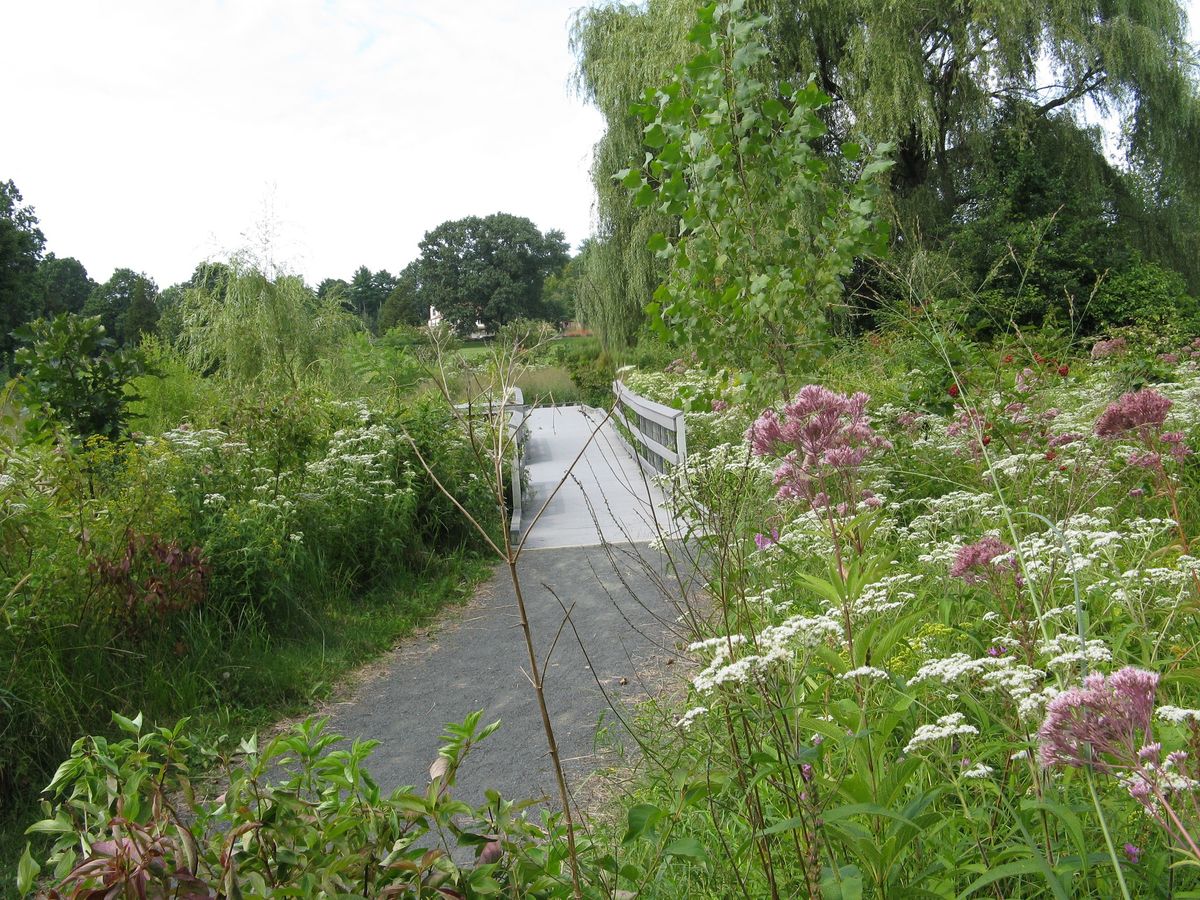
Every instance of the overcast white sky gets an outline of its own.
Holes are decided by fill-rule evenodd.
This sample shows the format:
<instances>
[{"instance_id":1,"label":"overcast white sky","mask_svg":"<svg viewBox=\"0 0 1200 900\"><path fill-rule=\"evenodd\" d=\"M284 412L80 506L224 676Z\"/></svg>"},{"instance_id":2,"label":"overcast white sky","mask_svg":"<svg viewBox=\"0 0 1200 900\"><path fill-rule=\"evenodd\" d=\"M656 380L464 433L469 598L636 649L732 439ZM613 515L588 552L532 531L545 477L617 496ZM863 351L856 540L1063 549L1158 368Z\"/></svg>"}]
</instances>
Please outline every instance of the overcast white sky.
<instances>
[{"instance_id":1,"label":"overcast white sky","mask_svg":"<svg viewBox=\"0 0 1200 900\"><path fill-rule=\"evenodd\" d=\"M586 0L106 0L28 0L4 5L0 81L6 132L0 142L0 180L12 179L38 214L49 252L79 258L100 282L120 265L147 272L163 287L187 277L198 261L256 242L258 222L275 222L274 256L314 284L324 277L348 277L360 265L397 271L417 255L423 233L446 220L501 211L529 217L543 230L561 229L575 247L591 231L590 153L602 129L601 117L571 96L567 20ZM1200 34L1200 0L1189 0L1194 41Z\"/></svg>"},{"instance_id":2,"label":"overcast white sky","mask_svg":"<svg viewBox=\"0 0 1200 900\"><path fill-rule=\"evenodd\" d=\"M0 81L6 133L0 143L0 180L12 179L39 216L49 252L80 258L94 279L105 280L118 265L146 271L162 286L187 278L198 261L242 245L270 208L277 226L275 255L314 283L325 277L348 277L361 264L396 272L417 255L422 234L446 220L501 211L529 217L543 230L561 229L574 246L590 233L591 193L588 171L591 148L602 131L602 119L569 92L568 17L587 0L126 0L38 0L4 4Z\"/></svg>"}]
</instances>

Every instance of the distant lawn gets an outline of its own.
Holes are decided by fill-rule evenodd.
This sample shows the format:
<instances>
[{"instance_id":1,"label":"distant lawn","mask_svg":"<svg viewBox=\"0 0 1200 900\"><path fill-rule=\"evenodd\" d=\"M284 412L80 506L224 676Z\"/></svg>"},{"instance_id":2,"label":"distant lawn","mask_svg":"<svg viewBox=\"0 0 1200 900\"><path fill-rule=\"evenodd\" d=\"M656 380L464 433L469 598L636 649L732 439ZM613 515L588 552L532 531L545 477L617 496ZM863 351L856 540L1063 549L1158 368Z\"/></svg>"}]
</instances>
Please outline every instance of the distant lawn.
<instances>
[{"instance_id":1,"label":"distant lawn","mask_svg":"<svg viewBox=\"0 0 1200 900\"><path fill-rule=\"evenodd\" d=\"M463 358L469 362L474 363L482 361L491 352L492 340L489 338L480 340L465 342L459 352Z\"/></svg>"}]
</instances>

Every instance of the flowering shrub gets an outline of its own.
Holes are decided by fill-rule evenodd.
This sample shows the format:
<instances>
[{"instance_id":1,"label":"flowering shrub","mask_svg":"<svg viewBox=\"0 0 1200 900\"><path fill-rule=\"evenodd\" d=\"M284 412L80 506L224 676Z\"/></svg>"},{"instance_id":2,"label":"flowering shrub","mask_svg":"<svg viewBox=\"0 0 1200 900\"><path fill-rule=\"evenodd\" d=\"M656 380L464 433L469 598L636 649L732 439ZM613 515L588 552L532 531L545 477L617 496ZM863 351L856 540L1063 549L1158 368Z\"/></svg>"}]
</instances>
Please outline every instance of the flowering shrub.
<instances>
[{"instance_id":1,"label":"flowering shrub","mask_svg":"<svg viewBox=\"0 0 1200 900\"><path fill-rule=\"evenodd\" d=\"M705 848L704 862L658 874L675 894L874 896L1154 896L1197 889L1196 844L1200 828L1200 714L1188 663L1196 645L1194 610L1200 601L1200 561L1190 552L1196 521L1193 444L1200 427L1200 368L1183 347L1170 363L1129 340L1084 357L1018 348L962 353L952 382L911 406L905 356L854 357L829 386L812 385L778 411L725 409L720 416L755 415L742 443L731 441L695 456L671 482L676 505L694 519L714 612L698 601L681 620L689 629L688 702L671 710L659 743L647 742L673 769L670 785L648 773L637 798L674 824L646 845L646 855L691 838ZM1149 354L1170 378L1131 392L1126 372ZM861 387L886 401L869 404Z\"/></svg>"},{"instance_id":2,"label":"flowering shrub","mask_svg":"<svg viewBox=\"0 0 1200 900\"><path fill-rule=\"evenodd\" d=\"M159 435L116 443L97 437L77 446L30 443L13 449L0 460L0 806L35 791L49 767L77 734L104 727L114 696L164 716L237 704L257 708L296 688L259 663L264 642L293 640L320 626L318 610L361 600L377 584L419 585L441 556L475 546L463 514L442 498L418 464L407 437L418 443L438 478L465 486L458 495L478 521L494 525L497 514L464 440L436 404L419 400L400 408L331 400L315 392L287 397L246 397L212 412L212 422L182 423ZM415 592L394 593L393 608L423 610L427 602ZM316 689L312 673L303 673L304 692Z\"/></svg>"}]
</instances>

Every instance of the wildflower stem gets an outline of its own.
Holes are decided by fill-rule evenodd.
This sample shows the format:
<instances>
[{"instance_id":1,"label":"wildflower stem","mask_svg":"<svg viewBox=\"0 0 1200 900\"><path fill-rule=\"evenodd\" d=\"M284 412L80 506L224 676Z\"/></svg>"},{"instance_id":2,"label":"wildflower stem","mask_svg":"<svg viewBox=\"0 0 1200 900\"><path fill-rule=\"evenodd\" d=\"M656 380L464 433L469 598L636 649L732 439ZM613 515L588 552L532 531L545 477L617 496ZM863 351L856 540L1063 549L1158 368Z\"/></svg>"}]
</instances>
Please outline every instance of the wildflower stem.
<instances>
[{"instance_id":1,"label":"wildflower stem","mask_svg":"<svg viewBox=\"0 0 1200 900\"><path fill-rule=\"evenodd\" d=\"M1100 804L1096 790L1093 772L1089 767L1086 771L1086 776L1091 798L1096 811L1106 844L1121 891L1123 897L1127 900L1131 900L1131 896L1124 878L1122 867L1115 848L1104 812Z\"/></svg>"}]
</instances>

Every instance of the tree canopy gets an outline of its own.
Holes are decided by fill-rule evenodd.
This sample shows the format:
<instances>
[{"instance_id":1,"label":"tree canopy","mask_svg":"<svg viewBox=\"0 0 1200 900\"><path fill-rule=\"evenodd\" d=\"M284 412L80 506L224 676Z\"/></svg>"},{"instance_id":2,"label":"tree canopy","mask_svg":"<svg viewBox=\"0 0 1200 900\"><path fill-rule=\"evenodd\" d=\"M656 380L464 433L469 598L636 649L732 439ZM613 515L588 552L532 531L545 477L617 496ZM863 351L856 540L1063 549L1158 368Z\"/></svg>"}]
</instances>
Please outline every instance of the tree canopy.
<instances>
[{"instance_id":1,"label":"tree canopy","mask_svg":"<svg viewBox=\"0 0 1200 900\"><path fill-rule=\"evenodd\" d=\"M0 367L6 365L11 358L16 344L11 332L37 316L38 310L37 272L45 242L34 208L23 205L23 197L12 180L0 183Z\"/></svg>"},{"instance_id":2,"label":"tree canopy","mask_svg":"<svg viewBox=\"0 0 1200 900\"><path fill-rule=\"evenodd\" d=\"M424 326L429 322L430 308L428 302L423 298L419 274L419 261L414 261L404 268L395 280L395 284L380 310L378 321L378 334L384 334L396 326Z\"/></svg>"},{"instance_id":3,"label":"tree canopy","mask_svg":"<svg viewBox=\"0 0 1200 900\"><path fill-rule=\"evenodd\" d=\"M1200 173L1193 160L1200 133L1200 99L1195 78L1195 53L1186 40L1186 17L1178 0L1048 0L1033 7L1010 0L978 0L969 4L902 0L884 5L869 0L747 0L745 12L769 16L762 36L768 52L757 64L763 81L804 83L810 76L829 101L820 113L828 129L821 146L831 155L846 141L897 145L889 203L898 248L953 246L960 228L980 214L979 198L995 187L996 162L1031 140L1071 147L1074 160L1090 157L1084 165L1062 168L1052 180L1058 193L1044 197L1056 209L1081 190L1102 201L1108 216L1138 224L1107 235L1186 274L1193 292L1200 286L1200 244L1196 213ZM648 150L643 123L631 114L631 105L690 56L686 38L695 20L695 5L679 0L651 0L637 7L613 2L581 10L574 21L572 39L577 58L576 86L605 116L608 128L596 150L594 170L602 246L591 266L598 278L597 303L584 311L592 323L622 339L661 274L642 246L651 233L670 230L659 209L635 210L611 176L620 169L640 164ZM1115 168L1104 159L1098 132L1086 124L1097 111L1116 121L1123 159ZM1008 230L1028 232L1045 227L1044 217L1021 218L1027 210L1013 206Z\"/></svg>"},{"instance_id":4,"label":"tree canopy","mask_svg":"<svg viewBox=\"0 0 1200 900\"><path fill-rule=\"evenodd\" d=\"M90 278L82 263L71 257L59 258L49 252L39 263L37 276L40 299L40 316L49 318L63 312L80 313L97 284Z\"/></svg>"},{"instance_id":5,"label":"tree canopy","mask_svg":"<svg viewBox=\"0 0 1200 900\"><path fill-rule=\"evenodd\" d=\"M156 305L158 289L154 281L144 274L128 268L118 268L106 282L97 286L89 296L81 312L86 316L97 316L111 338L120 343L136 343L141 332L153 329L158 317ZM135 329L132 334L127 331L130 312L136 303L137 307L133 322Z\"/></svg>"},{"instance_id":6,"label":"tree canopy","mask_svg":"<svg viewBox=\"0 0 1200 900\"><path fill-rule=\"evenodd\" d=\"M421 253L418 263L420 291L424 303L438 310L454 328L463 334L474 330L478 322L491 331L516 318L543 319L548 315L542 298L545 279L561 271L568 261L568 247L560 230L543 233L529 219L499 212L486 217L471 217L445 222L427 233L419 245Z\"/></svg>"}]
</instances>

